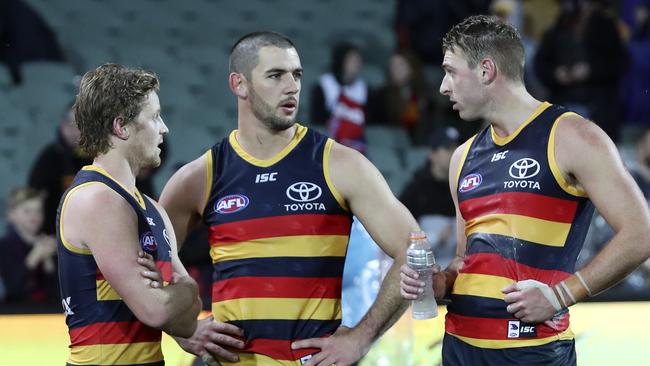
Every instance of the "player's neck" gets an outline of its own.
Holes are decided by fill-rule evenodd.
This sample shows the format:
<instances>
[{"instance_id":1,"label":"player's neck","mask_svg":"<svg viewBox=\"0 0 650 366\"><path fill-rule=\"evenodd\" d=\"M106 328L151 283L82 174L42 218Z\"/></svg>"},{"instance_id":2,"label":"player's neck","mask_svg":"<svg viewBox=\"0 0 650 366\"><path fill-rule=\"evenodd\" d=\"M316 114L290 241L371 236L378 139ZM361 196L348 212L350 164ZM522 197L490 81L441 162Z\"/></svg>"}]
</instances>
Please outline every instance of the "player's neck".
<instances>
[{"instance_id":1,"label":"player's neck","mask_svg":"<svg viewBox=\"0 0 650 366\"><path fill-rule=\"evenodd\" d=\"M505 88L498 93L494 93L495 97L488 105L486 115L486 120L489 121L497 135L504 137L511 136L522 124L526 122L542 103L529 94L523 85L520 86L512 86Z\"/></svg>"},{"instance_id":2,"label":"player's neck","mask_svg":"<svg viewBox=\"0 0 650 366\"><path fill-rule=\"evenodd\" d=\"M291 127L285 130L280 131L276 131L269 128L260 121L255 118L239 118L239 126L235 138L242 149L252 156L258 159L264 160L272 158L282 151L292 140L295 135L297 126L295 124Z\"/></svg>"},{"instance_id":3,"label":"player's neck","mask_svg":"<svg viewBox=\"0 0 650 366\"><path fill-rule=\"evenodd\" d=\"M121 156L117 152L115 148L104 154L97 156L93 161L93 165L103 169L122 185L131 191L135 191L136 187L135 180L136 182L137 169L132 166L127 159Z\"/></svg>"}]
</instances>

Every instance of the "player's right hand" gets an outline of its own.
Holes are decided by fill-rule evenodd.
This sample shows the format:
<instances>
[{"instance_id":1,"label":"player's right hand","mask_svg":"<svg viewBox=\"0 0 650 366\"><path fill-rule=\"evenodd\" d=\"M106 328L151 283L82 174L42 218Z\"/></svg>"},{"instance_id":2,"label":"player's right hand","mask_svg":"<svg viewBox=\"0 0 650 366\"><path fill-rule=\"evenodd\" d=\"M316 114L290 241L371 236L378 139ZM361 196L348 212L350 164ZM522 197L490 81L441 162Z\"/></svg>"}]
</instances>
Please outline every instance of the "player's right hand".
<instances>
[{"instance_id":1,"label":"player's right hand","mask_svg":"<svg viewBox=\"0 0 650 366\"><path fill-rule=\"evenodd\" d=\"M145 279L152 288L162 288L163 286L162 276L159 269L158 269L152 256L144 251L139 251L137 261L144 269L140 272L141 276Z\"/></svg>"},{"instance_id":2,"label":"player's right hand","mask_svg":"<svg viewBox=\"0 0 650 366\"><path fill-rule=\"evenodd\" d=\"M243 330L233 325L214 321L213 315L198 321L197 328L192 337L187 339L177 338L178 343L186 352L191 353L201 358L203 362L210 366L219 365L219 360L226 360L230 362L239 362L239 356L235 353L223 347L241 349L245 346L244 341L238 339L244 336Z\"/></svg>"},{"instance_id":3,"label":"player's right hand","mask_svg":"<svg viewBox=\"0 0 650 366\"><path fill-rule=\"evenodd\" d=\"M404 263L400 268L400 293L403 298L409 300L413 300L417 299L420 294L424 291L425 282L418 279L418 275L417 272Z\"/></svg>"}]
</instances>

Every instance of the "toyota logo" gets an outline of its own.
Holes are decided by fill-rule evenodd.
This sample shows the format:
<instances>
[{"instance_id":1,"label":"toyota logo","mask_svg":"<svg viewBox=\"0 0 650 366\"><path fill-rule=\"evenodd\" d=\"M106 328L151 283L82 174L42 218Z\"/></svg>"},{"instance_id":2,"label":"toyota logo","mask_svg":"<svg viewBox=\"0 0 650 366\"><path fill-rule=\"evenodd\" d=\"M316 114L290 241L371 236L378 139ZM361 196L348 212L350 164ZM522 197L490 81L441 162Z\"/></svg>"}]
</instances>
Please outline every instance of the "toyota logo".
<instances>
[{"instance_id":1,"label":"toyota logo","mask_svg":"<svg viewBox=\"0 0 650 366\"><path fill-rule=\"evenodd\" d=\"M509 172L510 176L516 179L525 179L530 178L538 174L540 170L539 163L535 160L531 158L523 158L514 162L510 167Z\"/></svg>"},{"instance_id":2,"label":"toyota logo","mask_svg":"<svg viewBox=\"0 0 650 366\"><path fill-rule=\"evenodd\" d=\"M317 199L321 196L322 192L321 188L317 185L313 183L307 182L298 182L293 184L287 188L286 193L287 197L294 201L299 202L308 202L313 201Z\"/></svg>"}]
</instances>

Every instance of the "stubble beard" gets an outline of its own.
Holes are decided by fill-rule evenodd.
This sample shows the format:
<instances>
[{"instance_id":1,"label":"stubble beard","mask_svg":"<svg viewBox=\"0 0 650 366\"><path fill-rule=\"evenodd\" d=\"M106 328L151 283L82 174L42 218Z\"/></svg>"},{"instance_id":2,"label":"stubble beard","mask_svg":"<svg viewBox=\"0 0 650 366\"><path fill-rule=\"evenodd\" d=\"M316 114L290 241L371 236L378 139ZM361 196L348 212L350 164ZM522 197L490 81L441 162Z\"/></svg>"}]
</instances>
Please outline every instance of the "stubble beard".
<instances>
[{"instance_id":1,"label":"stubble beard","mask_svg":"<svg viewBox=\"0 0 650 366\"><path fill-rule=\"evenodd\" d=\"M284 118L276 114L274 108L263 100L254 90L255 89L251 88L249 94L252 111L255 117L271 130L276 131L283 131L293 126L295 122L295 117L290 117ZM296 115L298 105L296 105L296 111Z\"/></svg>"}]
</instances>

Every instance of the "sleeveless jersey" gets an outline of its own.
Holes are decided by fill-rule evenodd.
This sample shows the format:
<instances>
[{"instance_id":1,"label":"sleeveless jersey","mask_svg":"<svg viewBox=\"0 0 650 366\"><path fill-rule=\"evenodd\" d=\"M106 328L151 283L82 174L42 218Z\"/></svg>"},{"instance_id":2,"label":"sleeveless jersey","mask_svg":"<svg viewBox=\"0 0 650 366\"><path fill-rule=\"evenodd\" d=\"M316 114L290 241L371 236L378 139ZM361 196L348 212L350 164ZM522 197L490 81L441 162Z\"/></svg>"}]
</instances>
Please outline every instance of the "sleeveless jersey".
<instances>
[{"instance_id":1,"label":"sleeveless jersey","mask_svg":"<svg viewBox=\"0 0 650 366\"><path fill-rule=\"evenodd\" d=\"M160 344L161 332L142 323L137 319L118 294L105 279L98 267L90 250L74 247L67 242L64 236L64 227L61 220L69 196L82 187L92 184L104 184L119 194L132 206L138 217L138 232L141 248L153 256L165 282L171 281L171 249L163 220L149 198L138 193L134 196L102 169L94 166L85 166L76 176L71 186L63 195L57 214L57 228L59 275L62 300L71 343L68 365L164 365ZM102 220L102 212L97 212L97 220Z\"/></svg>"},{"instance_id":2,"label":"sleeveless jersey","mask_svg":"<svg viewBox=\"0 0 650 366\"><path fill-rule=\"evenodd\" d=\"M584 241L594 209L585 192L566 182L555 161L554 148L555 130L562 116L572 113L561 107L544 102L510 137L500 138L489 126L469 141L458 174L458 199L460 211L466 223L467 247L463 266L454 284L446 322L446 332L476 347L485 348L508 348L541 345L557 340L572 339L573 335L569 328L569 311L561 311L551 320L541 324L524 324L507 311L502 288L520 280L533 279L552 286L570 276L575 270L575 263Z\"/></svg>"},{"instance_id":3,"label":"sleeveless jersey","mask_svg":"<svg viewBox=\"0 0 650 366\"><path fill-rule=\"evenodd\" d=\"M288 146L272 159L260 160L249 155L237 144L236 130L206 153L210 186L208 199L203 215L204 221L209 228L209 238L214 269L212 295L212 309L215 319L233 324L243 329L246 344L237 365L300 365L300 360L319 350L291 350L291 341L331 335L341 323L341 300L342 276L352 219L345 207L345 202L333 187L329 175L329 154L333 141L298 124L296 134Z\"/></svg>"}]
</instances>

